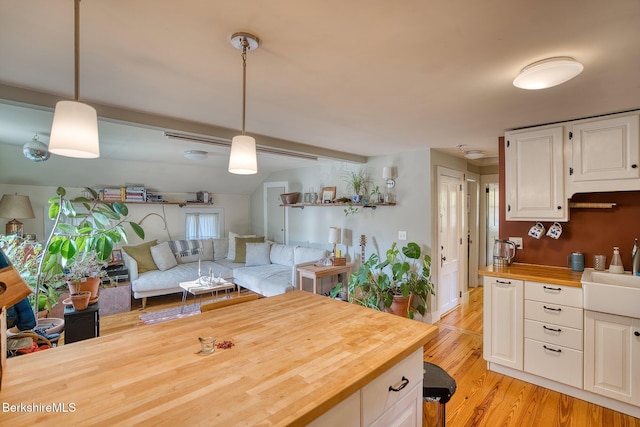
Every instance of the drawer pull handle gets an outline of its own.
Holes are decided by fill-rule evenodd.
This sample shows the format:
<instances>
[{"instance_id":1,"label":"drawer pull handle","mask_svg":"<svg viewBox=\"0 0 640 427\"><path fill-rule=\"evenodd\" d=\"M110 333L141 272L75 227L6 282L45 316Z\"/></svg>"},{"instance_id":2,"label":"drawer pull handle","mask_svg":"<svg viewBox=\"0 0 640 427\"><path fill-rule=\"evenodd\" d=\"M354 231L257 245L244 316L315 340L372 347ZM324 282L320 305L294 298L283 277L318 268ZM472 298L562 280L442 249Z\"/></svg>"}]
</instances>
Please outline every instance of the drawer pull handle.
<instances>
[{"instance_id":1,"label":"drawer pull handle","mask_svg":"<svg viewBox=\"0 0 640 427\"><path fill-rule=\"evenodd\" d=\"M558 353L560 353L563 351L560 349L556 349L549 347L545 345L543 345L544 349Z\"/></svg>"},{"instance_id":2,"label":"drawer pull handle","mask_svg":"<svg viewBox=\"0 0 640 427\"><path fill-rule=\"evenodd\" d=\"M394 386L389 386L389 391L398 392L405 388L409 383L409 380L405 377L403 375L402 379L402 383L396 388L392 387Z\"/></svg>"},{"instance_id":3,"label":"drawer pull handle","mask_svg":"<svg viewBox=\"0 0 640 427\"><path fill-rule=\"evenodd\" d=\"M547 307L545 304L543 307L546 310L556 311L559 312L563 310L560 308Z\"/></svg>"},{"instance_id":4,"label":"drawer pull handle","mask_svg":"<svg viewBox=\"0 0 640 427\"><path fill-rule=\"evenodd\" d=\"M510 281L506 281L496 280L496 283L502 284L506 284L510 285L511 283Z\"/></svg>"},{"instance_id":5,"label":"drawer pull handle","mask_svg":"<svg viewBox=\"0 0 640 427\"><path fill-rule=\"evenodd\" d=\"M543 328L547 330L560 333L561 332L563 331L559 328L557 329L548 327L545 325L543 325Z\"/></svg>"},{"instance_id":6,"label":"drawer pull handle","mask_svg":"<svg viewBox=\"0 0 640 427\"><path fill-rule=\"evenodd\" d=\"M557 288L549 287L545 285L544 284L543 289L557 291L562 291L562 288Z\"/></svg>"}]
</instances>

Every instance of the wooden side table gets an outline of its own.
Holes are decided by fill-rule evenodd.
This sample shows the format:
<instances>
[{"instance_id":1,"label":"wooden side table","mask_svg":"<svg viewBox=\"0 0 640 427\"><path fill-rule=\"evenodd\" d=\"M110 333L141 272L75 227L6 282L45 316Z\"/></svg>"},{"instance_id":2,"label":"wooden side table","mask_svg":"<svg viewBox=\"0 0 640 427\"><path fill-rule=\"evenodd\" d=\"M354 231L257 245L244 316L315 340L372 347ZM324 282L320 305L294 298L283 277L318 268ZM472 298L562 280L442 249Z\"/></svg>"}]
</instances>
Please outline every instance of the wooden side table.
<instances>
[{"instance_id":1,"label":"wooden side table","mask_svg":"<svg viewBox=\"0 0 640 427\"><path fill-rule=\"evenodd\" d=\"M325 266L307 265L298 267L297 270L299 277L299 289L303 290L304 286L303 285L304 278L312 279L313 288L313 292L317 294L318 288L317 290L318 279L328 277L332 277L332 289L338 282L338 276L341 274L350 274L354 263L348 263L343 266Z\"/></svg>"}]
</instances>

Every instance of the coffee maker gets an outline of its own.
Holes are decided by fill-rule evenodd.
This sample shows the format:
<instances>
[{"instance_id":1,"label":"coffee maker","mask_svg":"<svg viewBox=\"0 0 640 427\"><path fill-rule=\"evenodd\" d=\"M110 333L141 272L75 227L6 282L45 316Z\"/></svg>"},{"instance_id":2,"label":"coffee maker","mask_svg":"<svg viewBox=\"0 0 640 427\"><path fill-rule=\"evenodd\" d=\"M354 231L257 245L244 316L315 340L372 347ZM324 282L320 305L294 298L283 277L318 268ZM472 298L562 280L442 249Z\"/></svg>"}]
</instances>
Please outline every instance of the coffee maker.
<instances>
[{"instance_id":1,"label":"coffee maker","mask_svg":"<svg viewBox=\"0 0 640 427\"><path fill-rule=\"evenodd\" d=\"M493 265L497 267L504 267L510 265L515 257L517 247L515 243L509 240L496 239L494 243L493 256Z\"/></svg>"}]
</instances>

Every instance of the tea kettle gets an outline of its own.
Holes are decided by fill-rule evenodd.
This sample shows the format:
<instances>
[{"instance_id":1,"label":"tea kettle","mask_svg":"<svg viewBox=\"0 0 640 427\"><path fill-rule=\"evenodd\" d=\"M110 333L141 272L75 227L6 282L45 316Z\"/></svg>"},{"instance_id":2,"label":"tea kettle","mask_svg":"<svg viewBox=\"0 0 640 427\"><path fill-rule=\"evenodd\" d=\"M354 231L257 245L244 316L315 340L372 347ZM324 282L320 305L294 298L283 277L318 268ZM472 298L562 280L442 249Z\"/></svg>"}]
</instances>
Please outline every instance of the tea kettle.
<instances>
[{"instance_id":1,"label":"tea kettle","mask_svg":"<svg viewBox=\"0 0 640 427\"><path fill-rule=\"evenodd\" d=\"M517 247L515 243L509 240L496 239L494 242L493 257L493 265L499 267L509 266L515 257Z\"/></svg>"}]
</instances>

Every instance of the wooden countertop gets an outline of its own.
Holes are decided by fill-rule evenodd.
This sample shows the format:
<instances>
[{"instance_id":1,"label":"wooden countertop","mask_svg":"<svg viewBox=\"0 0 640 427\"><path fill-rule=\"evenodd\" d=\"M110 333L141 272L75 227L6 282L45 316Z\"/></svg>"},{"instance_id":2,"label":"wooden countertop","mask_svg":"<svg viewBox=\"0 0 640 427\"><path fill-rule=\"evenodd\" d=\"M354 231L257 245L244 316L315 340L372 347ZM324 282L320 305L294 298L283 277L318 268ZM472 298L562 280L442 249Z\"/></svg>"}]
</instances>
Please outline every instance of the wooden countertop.
<instances>
[{"instance_id":1,"label":"wooden countertop","mask_svg":"<svg viewBox=\"0 0 640 427\"><path fill-rule=\"evenodd\" d=\"M497 277L544 282L552 284L581 287L581 282L582 272L576 272L568 268L529 264L515 263L506 267L496 267L492 265L480 270L479 274Z\"/></svg>"},{"instance_id":2,"label":"wooden countertop","mask_svg":"<svg viewBox=\"0 0 640 427\"><path fill-rule=\"evenodd\" d=\"M141 326L130 332L113 334L7 360L0 397L2 405L27 405L74 404L75 412L2 412L2 424L27 425L45 422L49 425L130 425L144 422L150 425L303 425L313 420L419 348L437 334L437 327L301 291L293 291L282 295L253 301L159 324ZM200 348L198 336L215 336L219 340L233 340L235 346L227 350L218 349L211 355L196 354Z\"/></svg>"}]
</instances>

